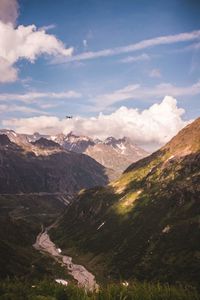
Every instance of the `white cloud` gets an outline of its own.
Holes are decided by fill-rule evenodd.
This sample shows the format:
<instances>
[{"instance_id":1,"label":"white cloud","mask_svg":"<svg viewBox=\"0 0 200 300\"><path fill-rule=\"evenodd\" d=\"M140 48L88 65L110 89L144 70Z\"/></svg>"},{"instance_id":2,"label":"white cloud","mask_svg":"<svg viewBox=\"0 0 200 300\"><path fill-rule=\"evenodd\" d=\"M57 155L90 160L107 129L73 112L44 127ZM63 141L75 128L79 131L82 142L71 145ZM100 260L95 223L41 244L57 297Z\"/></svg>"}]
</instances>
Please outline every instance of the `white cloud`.
<instances>
[{"instance_id":1,"label":"white cloud","mask_svg":"<svg viewBox=\"0 0 200 300\"><path fill-rule=\"evenodd\" d=\"M167 95L160 104L155 104L148 108L140 112L138 109L133 109L125 107L121 107L111 114L105 115L101 113L96 117L86 118L77 117L71 120L61 119L54 116L42 116L30 118L13 119L9 120L4 120L1 124L5 127L13 128L19 132L24 133L24 132L31 133L37 131L48 134L55 134L61 132L68 133L69 131L73 131L78 134L83 134L95 137L104 138L108 136L113 136L119 138L125 136L132 138L135 142L149 150L157 148L165 143L188 123L181 118L185 111L181 108L178 108L176 99Z\"/></svg>"},{"instance_id":2,"label":"white cloud","mask_svg":"<svg viewBox=\"0 0 200 300\"><path fill-rule=\"evenodd\" d=\"M190 86L178 86L168 83L163 83L150 87L141 86L140 84L135 84L129 85L121 89L115 91L111 93L99 95L92 100L95 104L94 111L100 111L118 102L130 99L132 100L137 99L144 99L161 98L165 95L170 95L174 97L182 96L186 96L191 95L189 96L200 94L200 81L197 82Z\"/></svg>"},{"instance_id":3,"label":"white cloud","mask_svg":"<svg viewBox=\"0 0 200 300\"><path fill-rule=\"evenodd\" d=\"M32 114L34 113L41 114L41 110L32 108L31 107L23 106L14 105L0 104L0 114L11 112L11 113L15 112L19 112L24 114L28 114L32 113ZM42 112L45 114L48 114L44 112Z\"/></svg>"},{"instance_id":4,"label":"white cloud","mask_svg":"<svg viewBox=\"0 0 200 300\"><path fill-rule=\"evenodd\" d=\"M55 24L51 24L49 25L43 26L38 29L41 30L48 31L56 28L56 25Z\"/></svg>"},{"instance_id":5,"label":"white cloud","mask_svg":"<svg viewBox=\"0 0 200 300\"><path fill-rule=\"evenodd\" d=\"M25 59L33 63L37 58L39 56L43 54L55 56L71 56L74 48L66 48L64 44L53 35L46 33L44 29L38 30L35 25L25 26L21 25L16 28L15 29L12 23L4 23L0 20L0 35L1 39L0 46L0 58L4 63L4 68L5 72L0 72L0 82L5 82L14 81L17 77L17 71L15 67L15 63L21 59ZM6 74L10 74L9 76Z\"/></svg>"},{"instance_id":6,"label":"white cloud","mask_svg":"<svg viewBox=\"0 0 200 300\"><path fill-rule=\"evenodd\" d=\"M122 63L129 63L141 61L146 61L150 59L150 56L145 53L142 54L137 56L130 56L126 57L121 60Z\"/></svg>"},{"instance_id":7,"label":"white cloud","mask_svg":"<svg viewBox=\"0 0 200 300\"><path fill-rule=\"evenodd\" d=\"M16 100L24 102L33 102L34 100L41 99L46 99L44 98L53 99L66 99L77 98L81 97L81 94L75 91L71 90L70 91L62 92L30 92L23 94L18 94L10 93L0 94L0 101L16 101Z\"/></svg>"},{"instance_id":8,"label":"white cloud","mask_svg":"<svg viewBox=\"0 0 200 300\"><path fill-rule=\"evenodd\" d=\"M18 16L18 4L17 0L0 0L0 20L1 20L5 23L10 23L15 24L16 21Z\"/></svg>"},{"instance_id":9,"label":"white cloud","mask_svg":"<svg viewBox=\"0 0 200 300\"><path fill-rule=\"evenodd\" d=\"M17 80L17 69L12 66L8 61L0 57L0 83L11 82L13 82Z\"/></svg>"},{"instance_id":10,"label":"white cloud","mask_svg":"<svg viewBox=\"0 0 200 300\"><path fill-rule=\"evenodd\" d=\"M159 69L152 69L149 74L150 77L155 78L161 78L162 77L161 73Z\"/></svg>"},{"instance_id":11,"label":"white cloud","mask_svg":"<svg viewBox=\"0 0 200 300\"><path fill-rule=\"evenodd\" d=\"M58 60L57 63L61 63L84 60L95 59L95 58L111 56L128 53L137 51L157 46L162 45L173 44L175 43L186 42L200 39L200 30L189 32L188 32L172 35L156 37L155 38L143 40L137 43L132 44L125 46L114 48L106 49L94 52L86 52L69 57L70 58L62 59Z\"/></svg>"}]
</instances>

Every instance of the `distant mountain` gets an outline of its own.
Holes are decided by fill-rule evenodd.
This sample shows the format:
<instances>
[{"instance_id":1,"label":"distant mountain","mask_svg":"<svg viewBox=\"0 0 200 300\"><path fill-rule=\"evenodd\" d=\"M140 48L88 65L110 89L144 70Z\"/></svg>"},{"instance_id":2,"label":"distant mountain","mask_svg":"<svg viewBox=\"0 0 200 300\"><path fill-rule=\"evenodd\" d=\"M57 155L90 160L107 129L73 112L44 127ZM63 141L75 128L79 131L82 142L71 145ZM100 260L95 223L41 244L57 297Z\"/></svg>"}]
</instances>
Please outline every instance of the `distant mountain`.
<instances>
[{"instance_id":1,"label":"distant mountain","mask_svg":"<svg viewBox=\"0 0 200 300\"><path fill-rule=\"evenodd\" d=\"M51 140L47 139L43 137L40 137L39 139L33 142L31 142L32 145L42 148L56 148L60 149L61 148L60 144L57 143Z\"/></svg>"},{"instance_id":2,"label":"distant mountain","mask_svg":"<svg viewBox=\"0 0 200 300\"><path fill-rule=\"evenodd\" d=\"M109 181L107 169L91 158L86 155L68 151L61 148L60 145L52 141L41 138L33 145L26 140L26 137L19 135L18 144L16 144L9 139L8 135L13 135L13 131L8 134L4 134L0 135L0 193L34 193L45 192L54 193L59 192L72 194L84 188L88 188L94 186L105 185ZM13 140L16 140L18 136L14 134Z\"/></svg>"},{"instance_id":3,"label":"distant mountain","mask_svg":"<svg viewBox=\"0 0 200 300\"><path fill-rule=\"evenodd\" d=\"M58 144L66 150L85 154L91 157L109 170L110 178L114 179L121 175L121 174L130 164L143 158L149 154L147 152L132 142L132 140L126 137L119 139L113 137L109 137L104 140L97 139L93 139L89 137L85 136L78 136L71 132L66 135L61 133L53 136L49 135L43 135L37 132L31 135L25 134L19 134L11 130L0 130L0 134L6 134L11 141L26 149L27 150L32 151L38 154L38 148L46 148L47 151L55 149L55 144L48 143L48 140L57 143L58 148ZM31 146L37 146L35 148Z\"/></svg>"},{"instance_id":4,"label":"distant mountain","mask_svg":"<svg viewBox=\"0 0 200 300\"><path fill-rule=\"evenodd\" d=\"M70 254L74 255L78 253L79 259L88 264L93 272L97 272L99 276L107 276L111 278L149 280L173 283L183 283L199 286L200 268L199 260L200 246L200 224L199 220L200 206L200 117L198 119L179 132L173 139L158 151L147 157L129 166L122 176L117 180L105 187L92 189L80 192L77 198L68 208L58 227L52 230L51 234L61 248L66 250Z\"/></svg>"},{"instance_id":5,"label":"distant mountain","mask_svg":"<svg viewBox=\"0 0 200 300\"><path fill-rule=\"evenodd\" d=\"M121 139L116 139L112 137L108 137L105 141L99 141L94 145L88 147L84 153L90 156L100 163L108 168L114 169L119 175L132 163L145 157L148 153L133 143L130 139L125 137Z\"/></svg>"},{"instance_id":6,"label":"distant mountain","mask_svg":"<svg viewBox=\"0 0 200 300\"><path fill-rule=\"evenodd\" d=\"M86 136L78 136L70 132L70 133L66 135L62 134L59 134L55 136L50 136L49 138L63 146L67 150L79 153L84 153L89 146L91 146L95 145L95 141L90 138Z\"/></svg>"},{"instance_id":7,"label":"distant mountain","mask_svg":"<svg viewBox=\"0 0 200 300\"><path fill-rule=\"evenodd\" d=\"M113 137L109 137L103 141L98 139L94 140L86 136L78 136L70 132L68 135L60 134L56 136L50 136L49 138L63 146L65 149L79 153L84 153L88 155L94 159L107 168L115 170L115 177L119 176L131 163L136 161L148 155L148 153L133 143L130 139L125 137L121 139L116 139Z\"/></svg>"}]
</instances>

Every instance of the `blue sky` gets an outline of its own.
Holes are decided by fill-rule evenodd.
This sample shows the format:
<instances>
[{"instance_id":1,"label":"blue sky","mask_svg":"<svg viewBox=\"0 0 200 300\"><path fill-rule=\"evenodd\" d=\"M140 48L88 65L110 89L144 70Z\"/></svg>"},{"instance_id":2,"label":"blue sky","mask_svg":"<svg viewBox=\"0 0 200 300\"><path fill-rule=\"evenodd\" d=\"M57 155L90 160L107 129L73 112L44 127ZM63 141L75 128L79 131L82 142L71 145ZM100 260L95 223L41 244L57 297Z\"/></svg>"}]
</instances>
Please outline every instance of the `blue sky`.
<instances>
[{"instance_id":1,"label":"blue sky","mask_svg":"<svg viewBox=\"0 0 200 300\"><path fill-rule=\"evenodd\" d=\"M20 0L1 0L8 3L0 6L3 30L1 34L5 43L5 49L0 47L0 59L2 53L3 65L1 72L7 76L1 75L0 82L0 95L1 127L11 127L20 131L24 130L26 122L33 122L33 118L38 121L38 117L55 117L62 121L66 114L72 114L74 118L87 120L94 117L99 119L99 113L109 116L116 112L123 106L130 110L136 110L142 119L141 112L148 110L154 104L160 104L166 95L176 98L175 111L177 107L185 109L185 113L173 112L169 119L176 119L173 134L190 120L196 118L200 115L200 104L199 100L200 90L200 1L186 0L153 1L143 0L113 0L107 1L101 0L61 0L57 1L50 0L40 1ZM10 41L4 27L11 23L14 34L24 32L26 27L35 24L35 29L30 29L30 36L33 31L37 33L42 31L45 37L42 42L38 33L25 48L23 40L18 43L19 51L15 51L15 37ZM76 124L65 123L59 130L77 129L78 120ZM84 122L83 132L98 135L98 129L94 134L87 130L88 124ZM46 37L54 35L55 40L48 43ZM29 52L32 43L39 43L36 47ZM41 128L34 125L29 131ZM169 105L173 107L175 99L171 101ZM71 48L69 52L64 52L66 48ZM46 126L40 126L44 132ZM5 56L6 51L11 54ZM23 24L23 29L18 28ZM18 53L12 54L12 50Z\"/></svg>"}]
</instances>

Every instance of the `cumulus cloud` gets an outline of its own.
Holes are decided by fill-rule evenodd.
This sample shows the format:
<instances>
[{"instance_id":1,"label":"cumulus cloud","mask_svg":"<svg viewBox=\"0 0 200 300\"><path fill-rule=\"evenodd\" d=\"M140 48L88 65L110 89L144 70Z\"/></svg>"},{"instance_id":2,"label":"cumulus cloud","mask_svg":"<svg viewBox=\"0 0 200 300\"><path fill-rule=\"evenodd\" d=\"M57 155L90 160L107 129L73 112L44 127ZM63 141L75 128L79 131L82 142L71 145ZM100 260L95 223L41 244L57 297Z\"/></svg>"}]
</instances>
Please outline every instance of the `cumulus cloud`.
<instances>
[{"instance_id":1,"label":"cumulus cloud","mask_svg":"<svg viewBox=\"0 0 200 300\"><path fill-rule=\"evenodd\" d=\"M0 3L0 20L1 20L5 23L10 23L15 24L16 21L18 16L18 4L17 0L1 0Z\"/></svg>"},{"instance_id":2,"label":"cumulus cloud","mask_svg":"<svg viewBox=\"0 0 200 300\"><path fill-rule=\"evenodd\" d=\"M113 136L117 138L127 136L133 139L133 141L149 150L153 150L159 147L165 143L181 129L187 124L182 118L184 111L182 108L178 108L176 99L170 96L166 96L161 103L153 105L147 109L140 111L137 109L128 108L123 106L112 113L106 115L101 113L96 117L87 118L77 117L71 120L61 119L54 116L42 116L30 118L13 119L9 120L4 120L1 124L5 127L13 128L19 132L24 133L32 133L36 131L47 134L55 134L61 132L66 133L72 131L78 134L84 134L96 138L105 138L108 136Z\"/></svg>"},{"instance_id":3,"label":"cumulus cloud","mask_svg":"<svg viewBox=\"0 0 200 300\"><path fill-rule=\"evenodd\" d=\"M13 0L0 0L0 35L1 39L0 46L0 64L1 62L0 82L11 82L17 79L17 70L15 66L16 62L22 59L26 59L32 63L36 60L38 56L43 55L60 56L64 57L72 55L73 49L72 47L66 48L64 44L53 35L46 33L45 28L36 29L38 28L34 25L25 26L20 25L16 28L14 24L16 20L18 12L18 8L17 1Z\"/></svg>"}]
</instances>

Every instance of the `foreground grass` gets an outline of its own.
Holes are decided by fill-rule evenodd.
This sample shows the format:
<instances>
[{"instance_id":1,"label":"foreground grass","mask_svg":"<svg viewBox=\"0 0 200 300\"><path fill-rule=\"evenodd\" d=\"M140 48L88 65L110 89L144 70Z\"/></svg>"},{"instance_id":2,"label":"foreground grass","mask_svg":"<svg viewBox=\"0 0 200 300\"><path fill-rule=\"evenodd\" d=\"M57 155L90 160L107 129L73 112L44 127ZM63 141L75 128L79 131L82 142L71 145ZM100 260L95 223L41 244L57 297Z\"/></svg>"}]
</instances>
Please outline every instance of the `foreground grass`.
<instances>
[{"instance_id":1,"label":"foreground grass","mask_svg":"<svg viewBox=\"0 0 200 300\"><path fill-rule=\"evenodd\" d=\"M143 283L133 283L126 287L120 284L109 285L101 290L97 293L86 292L74 285L70 284L69 286L65 287L48 280L44 280L40 282L36 282L32 283L28 282L24 282L17 280L8 280L0 282L0 300L200 300L200 295L196 291L191 288L187 288L179 286L173 286L157 284Z\"/></svg>"}]
</instances>

